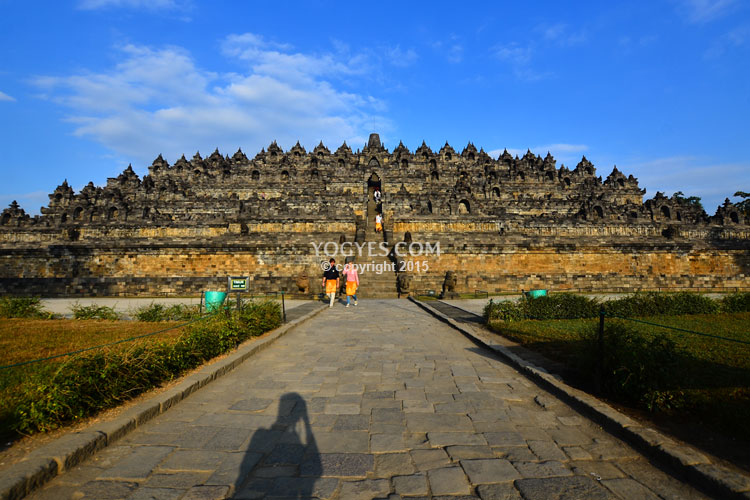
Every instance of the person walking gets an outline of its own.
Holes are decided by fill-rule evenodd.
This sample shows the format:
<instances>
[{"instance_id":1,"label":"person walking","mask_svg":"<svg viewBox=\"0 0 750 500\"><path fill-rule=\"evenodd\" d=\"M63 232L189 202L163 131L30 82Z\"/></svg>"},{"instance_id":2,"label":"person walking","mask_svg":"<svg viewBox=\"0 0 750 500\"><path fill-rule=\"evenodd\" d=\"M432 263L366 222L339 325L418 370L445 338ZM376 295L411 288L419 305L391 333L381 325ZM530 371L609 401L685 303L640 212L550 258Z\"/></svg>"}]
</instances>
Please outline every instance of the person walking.
<instances>
[{"instance_id":1,"label":"person walking","mask_svg":"<svg viewBox=\"0 0 750 500\"><path fill-rule=\"evenodd\" d=\"M377 212L375 219L375 231L378 232L382 232L383 228L382 225L383 219L381 214Z\"/></svg>"},{"instance_id":2,"label":"person walking","mask_svg":"<svg viewBox=\"0 0 750 500\"><path fill-rule=\"evenodd\" d=\"M346 290L347 300L346 307L349 307L350 303L350 297L353 297L355 307L358 303L356 293L359 286L359 282L358 273L355 265L351 261L345 265L342 275L343 274L345 276L346 284Z\"/></svg>"},{"instance_id":3,"label":"person walking","mask_svg":"<svg viewBox=\"0 0 750 500\"><path fill-rule=\"evenodd\" d=\"M336 267L335 258L330 258L328 266L323 275L323 285L326 294L328 294L330 300L329 305L330 309L333 305L336 292L339 288L340 283L339 272Z\"/></svg>"}]
</instances>

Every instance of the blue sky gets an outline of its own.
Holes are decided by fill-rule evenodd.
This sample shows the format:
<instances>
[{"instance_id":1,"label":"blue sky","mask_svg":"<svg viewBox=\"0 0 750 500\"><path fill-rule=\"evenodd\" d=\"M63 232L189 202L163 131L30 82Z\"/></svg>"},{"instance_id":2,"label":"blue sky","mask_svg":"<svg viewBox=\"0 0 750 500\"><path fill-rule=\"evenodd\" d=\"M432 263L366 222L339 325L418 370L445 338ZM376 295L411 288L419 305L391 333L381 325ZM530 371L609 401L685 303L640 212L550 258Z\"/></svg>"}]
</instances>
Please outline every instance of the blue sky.
<instances>
[{"instance_id":1,"label":"blue sky","mask_svg":"<svg viewBox=\"0 0 750 500\"><path fill-rule=\"evenodd\" d=\"M543 156L550 150L560 163L573 167L585 153L605 178L614 167L638 177L648 199L658 190L701 197L709 214L737 190L750 191L750 3L745 0L661 0L622 2L402 2L275 2L172 0L102 0L42 1L0 0L0 205L7 206L14 198L33 215L65 178L77 191L90 181L101 186L131 163L140 176L159 153L172 164L182 155L209 154L216 148L231 155L240 147L251 156L275 139L286 150L298 140L310 151L321 140L333 151L345 140L355 149L363 147L369 132L376 131L391 151L401 141L413 151L424 141L436 151L447 141L459 151L470 141L496 156L504 149L523 154L527 148Z\"/></svg>"}]
</instances>

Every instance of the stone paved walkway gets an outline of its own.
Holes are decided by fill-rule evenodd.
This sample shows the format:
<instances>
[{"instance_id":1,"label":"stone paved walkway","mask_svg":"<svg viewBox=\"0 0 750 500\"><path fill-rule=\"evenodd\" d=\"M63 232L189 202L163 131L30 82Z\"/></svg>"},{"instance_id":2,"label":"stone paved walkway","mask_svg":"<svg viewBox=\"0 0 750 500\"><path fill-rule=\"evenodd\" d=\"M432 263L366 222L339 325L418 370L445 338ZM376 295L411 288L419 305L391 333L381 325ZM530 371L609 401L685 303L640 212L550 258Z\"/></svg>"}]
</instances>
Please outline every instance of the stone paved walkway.
<instances>
[{"instance_id":1,"label":"stone paved walkway","mask_svg":"<svg viewBox=\"0 0 750 500\"><path fill-rule=\"evenodd\" d=\"M327 309L235 369L76 468L60 476L30 497L34 499L95 498L99 499L326 498L343 499L400 498L565 499L704 498L701 494L650 465L642 456L524 378L514 370L406 300L362 300L357 307Z\"/></svg>"}]
</instances>

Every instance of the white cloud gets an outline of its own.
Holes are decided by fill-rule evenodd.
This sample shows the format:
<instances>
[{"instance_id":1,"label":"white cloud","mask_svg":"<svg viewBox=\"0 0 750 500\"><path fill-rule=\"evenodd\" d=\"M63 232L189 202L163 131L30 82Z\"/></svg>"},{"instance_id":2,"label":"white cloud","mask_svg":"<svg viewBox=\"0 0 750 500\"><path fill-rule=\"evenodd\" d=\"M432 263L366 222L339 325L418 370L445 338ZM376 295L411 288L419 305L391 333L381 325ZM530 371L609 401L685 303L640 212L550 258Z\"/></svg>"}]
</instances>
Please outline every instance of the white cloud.
<instances>
[{"instance_id":1,"label":"white cloud","mask_svg":"<svg viewBox=\"0 0 750 500\"><path fill-rule=\"evenodd\" d=\"M537 26L535 30L541 34L543 39L554 43L561 46L567 47L581 44L587 40L587 33L583 30L575 31L571 31L567 25L563 23L557 23L555 24L544 24Z\"/></svg>"},{"instance_id":2,"label":"white cloud","mask_svg":"<svg viewBox=\"0 0 750 500\"><path fill-rule=\"evenodd\" d=\"M75 125L75 135L92 139L137 165L147 165L161 152L172 163L182 154L191 155L198 148L204 155L217 147L225 154L232 154L239 146L251 156L275 139L283 147L291 147L298 139L309 149L322 140L333 150L345 140L363 142L370 130L388 131L391 127L388 121L378 114L385 105L373 96L339 90L335 83L338 78L356 78L362 76L367 62L355 55L344 58L329 54L318 55L295 52L289 45L267 41L253 34L228 36L221 49L225 55L247 65L247 71L231 74L217 74L198 67L188 51L178 47L152 48L130 45L121 48L122 61L106 72L38 78L35 83L47 96L70 110L68 120Z\"/></svg>"},{"instance_id":3,"label":"white cloud","mask_svg":"<svg viewBox=\"0 0 750 500\"><path fill-rule=\"evenodd\" d=\"M510 44L495 46L494 53L498 59L509 62L514 65L526 65L531 61L532 51L531 47L527 46L522 46L514 42Z\"/></svg>"},{"instance_id":4,"label":"white cloud","mask_svg":"<svg viewBox=\"0 0 750 500\"><path fill-rule=\"evenodd\" d=\"M8 101L12 102L16 100L16 99L0 91L0 101Z\"/></svg>"},{"instance_id":5,"label":"white cloud","mask_svg":"<svg viewBox=\"0 0 750 500\"><path fill-rule=\"evenodd\" d=\"M738 4L737 0L678 0L678 8L690 23L695 23L697 24L710 22L726 15Z\"/></svg>"},{"instance_id":6,"label":"white cloud","mask_svg":"<svg viewBox=\"0 0 750 500\"><path fill-rule=\"evenodd\" d=\"M448 62L455 64L460 63L463 59L464 46L457 35L451 33L446 40L434 42L431 46L445 57Z\"/></svg>"},{"instance_id":7,"label":"white cloud","mask_svg":"<svg viewBox=\"0 0 750 500\"><path fill-rule=\"evenodd\" d=\"M530 82L545 79L553 75L549 72L539 72L532 68L532 59L535 49L530 45L523 45L513 42L513 43L497 45L492 48L492 52L495 57L501 61L508 63L512 70L514 76L519 80Z\"/></svg>"},{"instance_id":8,"label":"white cloud","mask_svg":"<svg viewBox=\"0 0 750 500\"><path fill-rule=\"evenodd\" d=\"M396 45L395 47L390 47L385 50L389 61L393 66L402 67L407 67L414 63L418 58L417 53L412 49L402 50L400 46Z\"/></svg>"},{"instance_id":9,"label":"white cloud","mask_svg":"<svg viewBox=\"0 0 750 500\"><path fill-rule=\"evenodd\" d=\"M724 34L716 40L713 43L703 54L706 59L715 59L721 57L728 51L742 47L747 44L750 39L750 24L739 26Z\"/></svg>"}]
</instances>

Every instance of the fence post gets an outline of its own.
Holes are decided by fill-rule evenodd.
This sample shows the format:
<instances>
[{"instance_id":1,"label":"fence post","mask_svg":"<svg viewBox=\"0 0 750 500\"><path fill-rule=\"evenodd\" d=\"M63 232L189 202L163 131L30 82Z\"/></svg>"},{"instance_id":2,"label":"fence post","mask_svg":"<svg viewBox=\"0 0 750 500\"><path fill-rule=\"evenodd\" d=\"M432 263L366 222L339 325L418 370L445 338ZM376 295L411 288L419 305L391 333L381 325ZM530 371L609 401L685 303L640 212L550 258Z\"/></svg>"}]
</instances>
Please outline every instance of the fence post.
<instances>
[{"instance_id":1,"label":"fence post","mask_svg":"<svg viewBox=\"0 0 750 500\"><path fill-rule=\"evenodd\" d=\"M601 394L602 386L603 356L604 356L604 333L605 311L604 307L601 305L599 315L599 323L597 339L597 355L595 381L595 390L597 394Z\"/></svg>"},{"instance_id":2,"label":"fence post","mask_svg":"<svg viewBox=\"0 0 750 500\"><path fill-rule=\"evenodd\" d=\"M282 299L282 306L283 322L286 323L287 321L285 309L285 303L284 294L285 292L283 290L279 293L281 293Z\"/></svg>"}]
</instances>

